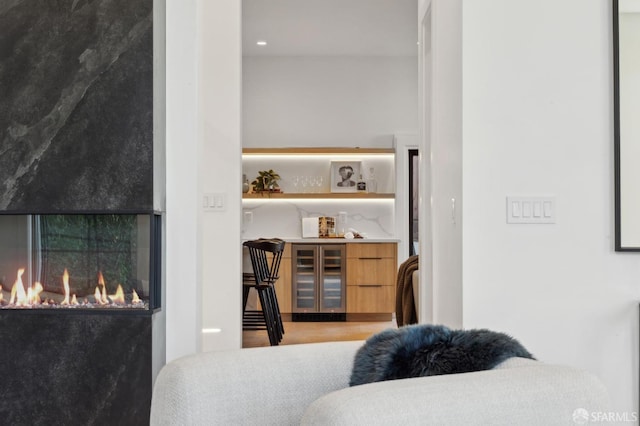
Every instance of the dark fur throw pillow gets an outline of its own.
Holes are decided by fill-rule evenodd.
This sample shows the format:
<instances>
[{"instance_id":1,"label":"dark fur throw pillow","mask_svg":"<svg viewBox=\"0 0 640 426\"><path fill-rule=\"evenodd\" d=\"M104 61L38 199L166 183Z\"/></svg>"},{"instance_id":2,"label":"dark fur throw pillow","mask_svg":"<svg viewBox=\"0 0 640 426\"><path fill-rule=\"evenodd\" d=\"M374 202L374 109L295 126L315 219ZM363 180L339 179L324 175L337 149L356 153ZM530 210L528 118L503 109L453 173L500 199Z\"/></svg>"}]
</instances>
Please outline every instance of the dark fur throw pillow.
<instances>
[{"instance_id":1,"label":"dark fur throw pillow","mask_svg":"<svg viewBox=\"0 0 640 426\"><path fill-rule=\"evenodd\" d=\"M350 386L387 380L477 371L491 369L508 358L517 357L535 359L519 342L508 335L483 329L473 330L452 330L442 325L410 325L396 329L388 329L369 338L356 354L350 382Z\"/></svg>"}]
</instances>

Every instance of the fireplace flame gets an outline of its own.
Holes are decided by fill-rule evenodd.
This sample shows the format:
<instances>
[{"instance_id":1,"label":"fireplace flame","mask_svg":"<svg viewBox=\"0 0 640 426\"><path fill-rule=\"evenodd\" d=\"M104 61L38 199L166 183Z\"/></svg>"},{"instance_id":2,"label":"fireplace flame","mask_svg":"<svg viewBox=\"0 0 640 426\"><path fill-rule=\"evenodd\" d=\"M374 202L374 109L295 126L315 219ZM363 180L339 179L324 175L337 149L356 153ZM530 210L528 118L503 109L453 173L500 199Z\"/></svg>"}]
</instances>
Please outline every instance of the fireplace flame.
<instances>
[{"instance_id":1,"label":"fireplace flame","mask_svg":"<svg viewBox=\"0 0 640 426\"><path fill-rule=\"evenodd\" d=\"M44 290L42 284L38 282L35 282L32 287L28 287L25 293L24 283L22 281L22 276L25 270L24 267L18 270L16 282L14 284L11 291L11 297L9 303L18 306L28 306L42 303L40 295ZM1 285L0 287L0 301L2 300Z\"/></svg>"},{"instance_id":2,"label":"fireplace flame","mask_svg":"<svg viewBox=\"0 0 640 426\"><path fill-rule=\"evenodd\" d=\"M62 277L63 286L63 293L60 297L55 299L48 294L50 290L45 292L44 285L39 282L34 282L32 286L24 284L22 278L26 268L20 268L17 272L17 276L10 293L10 299L8 304L3 298L3 289L0 284L0 305L6 306L10 308L15 307L56 306L92 305L87 296L79 303L76 293L71 294L70 287L70 276L68 271L65 267ZM146 302L141 299L135 290L132 290L131 301L127 302L122 285L118 284L115 294L108 294L104 278L101 272L98 275L98 284L95 289L94 295L95 301L95 305L125 305L129 304L136 307L144 307ZM59 300L64 297L62 301Z\"/></svg>"},{"instance_id":3,"label":"fireplace flame","mask_svg":"<svg viewBox=\"0 0 640 426\"><path fill-rule=\"evenodd\" d=\"M17 284L14 284L14 285L11 290L10 300L9 302L10 304L14 304L16 302Z\"/></svg>"},{"instance_id":4,"label":"fireplace flame","mask_svg":"<svg viewBox=\"0 0 640 426\"><path fill-rule=\"evenodd\" d=\"M124 293L121 285L119 283L115 294L111 295L108 296L111 301L116 304L124 304L125 302Z\"/></svg>"},{"instance_id":5,"label":"fireplace flame","mask_svg":"<svg viewBox=\"0 0 640 426\"><path fill-rule=\"evenodd\" d=\"M104 305L109 303L106 293L106 288L103 275L101 272L98 272L98 285L95 290L94 295L97 304ZM99 287L102 286L102 292L101 294Z\"/></svg>"},{"instance_id":6,"label":"fireplace flame","mask_svg":"<svg viewBox=\"0 0 640 426\"><path fill-rule=\"evenodd\" d=\"M43 291L44 289L41 283L39 282L35 282L34 285L34 299L32 303L40 303L41 299L40 295Z\"/></svg>"},{"instance_id":7,"label":"fireplace flame","mask_svg":"<svg viewBox=\"0 0 640 426\"><path fill-rule=\"evenodd\" d=\"M103 305L107 303L107 302L102 299L100 291L98 287L96 287L94 295L95 300L97 304Z\"/></svg>"},{"instance_id":8,"label":"fireplace flame","mask_svg":"<svg viewBox=\"0 0 640 426\"><path fill-rule=\"evenodd\" d=\"M14 304L21 306L27 303L26 295L23 282L22 281L22 276L25 270L24 268L20 268L17 273L17 278L12 288L11 293L10 304Z\"/></svg>"},{"instance_id":9,"label":"fireplace flame","mask_svg":"<svg viewBox=\"0 0 640 426\"><path fill-rule=\"evenodd\" d=\"M65 267L63 275L63 283L64 293L65 297L61 303L61 305L69 305L70 303L69 299L70 295L69 282L69 275L67 270Z\"/></svg>"},{"instance_id":10,"label":"fireplace flame","mask_svg":"<svg viewBox=\"0 0 640 426\"><path fill-rule=\"evenodd\" d=\"M41 303L41 299L40 295L43 291L44 290L42 284L38 282L35 282L33 286L28 288L27 291L27 304L32 305Z\"/></svg>"}]
</instances>

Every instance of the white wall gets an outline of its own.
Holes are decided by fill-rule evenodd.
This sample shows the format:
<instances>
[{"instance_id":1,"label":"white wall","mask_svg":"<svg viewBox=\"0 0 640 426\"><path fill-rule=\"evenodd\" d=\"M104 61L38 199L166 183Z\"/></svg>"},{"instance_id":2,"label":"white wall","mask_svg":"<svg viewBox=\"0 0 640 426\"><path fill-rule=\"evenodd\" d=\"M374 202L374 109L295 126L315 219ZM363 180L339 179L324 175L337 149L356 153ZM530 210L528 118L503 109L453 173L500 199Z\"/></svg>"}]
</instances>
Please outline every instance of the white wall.
<instances>
[{"instance_id":1,"label":"white wall","mask_svg":"<svg viewBox=\"0 0 640 426\"><path fill-rule=\"evenodd\" d=\"M462 8L461 0L433 0L420 3L419 23L430 13L430 25L425 25L422 31L430 31L430 35L423 38L423 42L430 39L431 50L424 53L423 65L425 77L431 79L427 86L424 110L426 124L423 129L421 174L429 174L428 178L422 177L424 184L420 215L421 223L431 225L421 235L421 252L426 256L421 256L421 282L425 283L421 304L424 315L429 304L433 313L424 319L457 328L463 325L462 294L463 289L462 274L462 238L463 224L462 205L462 91L461 84L462 38L460 25Z\"/></svg>"},{"instance_id":2,"label":"white wall","mask_svg":"<svg viewBox=\"0 0 640 426\"><path fill-rule=\"evenodd\" d=\"M241 270L240 227L241 205L240 85L241 71L240 30L240 3L236 0L217 0L213 2L202 0L167 0L167 139L166 298L164 305L167 322L167 361L202 350L237 348L241 346L241 324L240 320L241 294L239 276ZM202 213L202 197L204 193L220 193L225 195L226 211L217 213ZM202 334L202 328L221 330L212 334Z\"/></svg>"},{"instance_id":3,"label":"white wall","mask_svg":"<svg viewBox=\"0 0 640 426\"><path fill-rule=\"evenodd\" d=\"M240 244L241 222L242 167L241 160L241 93L242 89L241 18L241 2L237 0L201 0L200 14L200 26L201 30L199 90L200 100L200 139L202 147L198 160L199 166L199 181L201 193L215 193L224 194L226 211L202 213L201 227L199 231L202 247L202 326L204 330L202 345L203 351L241 348L242 341L241 309L242 305L241 290L242 253Z\"/></svg>"},{"instance_id":4,"label":"white wall","mask_svg":"<svg viewBox=\"0 0 640 426\"><path fill-rule=\"evenodd\" d=\"M167 57L166 74L167 81L166 100L166 170L166 213L165 218L166 236L165 240L166 290L163 309L166 316L166 326L167 362L180 356L197 352L200 348L201 310L197 302L200 298L199 260L200 250L197 243L198 233L198 169L193 165L197 163L199 146L198 133L198 63L197 0L167 0L166 27L166 53Z\"/></svg>"},{"instance_id":5,"label":"white wall","mask_svg":"<svg viewBox=\"0 0 640 426\"><path fill-rule=\"evenodd\" d=\"M367 57L329 56L319 57L300 56L296 57L243 57L243 147L277 147L336 146L392 147L394 134L400 132L415 132L417 125L417 57Z\"/></svg>"},{"instance_id":6,"label":"white wall","mask_svg":"<svg viewBox=\"0 0 640 426\"><path fill-rule=\"evenodd\" d=\"M485 327L512 333L542 361L568 364L592 370L606 382L617 411L638 411L638 302L640 298L640 256L613 252L613 183L612 50L610 2L598 0L541 0L537 1L485 0L463 2L463 151L464 233L463 237L464 327ZM558 220L552 225L506 225L505 209L507 195L556 195Z\"/></svg>"}]
</instances>

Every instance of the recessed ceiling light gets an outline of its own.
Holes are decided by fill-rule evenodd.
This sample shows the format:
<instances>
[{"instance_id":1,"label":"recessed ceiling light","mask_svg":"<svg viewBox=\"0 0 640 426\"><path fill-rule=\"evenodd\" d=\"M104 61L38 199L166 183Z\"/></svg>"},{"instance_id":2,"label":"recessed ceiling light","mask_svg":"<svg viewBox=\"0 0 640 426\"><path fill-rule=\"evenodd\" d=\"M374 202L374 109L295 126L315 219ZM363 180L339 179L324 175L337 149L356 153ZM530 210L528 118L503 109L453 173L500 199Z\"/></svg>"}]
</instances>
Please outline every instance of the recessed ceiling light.
<instances>
[{"instance_id":1,"label":"recessed ceiling light","mask_svg":"<svg viewBox=\"0 0 640 426\"><path fill-rule=\"evenodd\" d=\"M266 46L267 44L267 42L266 41L260 40L259 42L258 40L256 44L259 46Z\"/></svg>"}]
</instances>

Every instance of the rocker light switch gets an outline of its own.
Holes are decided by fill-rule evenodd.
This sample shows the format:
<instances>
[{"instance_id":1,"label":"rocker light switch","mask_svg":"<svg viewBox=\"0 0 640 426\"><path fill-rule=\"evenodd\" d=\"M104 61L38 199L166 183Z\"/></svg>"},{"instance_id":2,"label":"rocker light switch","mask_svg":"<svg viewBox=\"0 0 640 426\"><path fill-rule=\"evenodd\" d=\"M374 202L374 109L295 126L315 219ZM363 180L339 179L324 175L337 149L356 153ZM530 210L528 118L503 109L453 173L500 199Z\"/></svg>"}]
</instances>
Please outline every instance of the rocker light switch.
<instances>
[{"instance_id":1,"label":"rocker light switch","mask_svg":"<svg viewBox=\"0 0 640 426\"><path fill-rule=\"evenodd\" d=\"M507 199L507 223L519 224L548 224L555 223L555 197L509 197Z\"/></svg>"},{"instance_id":2,"label":"rocker light switch","mask_svg":"<svg viewBox=\"0 0 640 426\"><path fill-rule=\"evenodd\" d=\"M518 202L512 202L511 209L511 213L513 217L519 217L521 216L520 209L520 203Z\"/></svg>"},{"instance_id":3,"label":"rocker light switch","mask_svg":"<svg viewBox=\"0 0 640 426\"><path fill-rule=\"evenodd\" d=\"M205 212L220 212L226 210L226 195L223 193L204 193L203 196L203 208Z\"/></svg>"}]
</instances>

